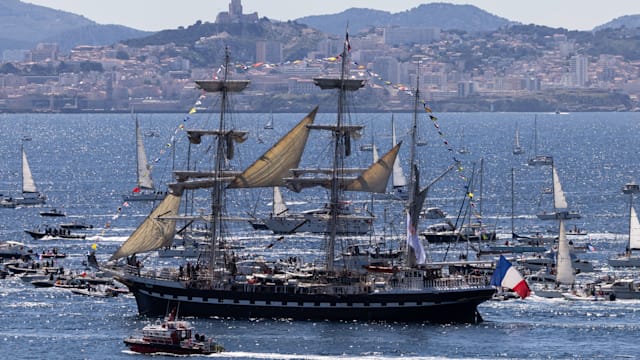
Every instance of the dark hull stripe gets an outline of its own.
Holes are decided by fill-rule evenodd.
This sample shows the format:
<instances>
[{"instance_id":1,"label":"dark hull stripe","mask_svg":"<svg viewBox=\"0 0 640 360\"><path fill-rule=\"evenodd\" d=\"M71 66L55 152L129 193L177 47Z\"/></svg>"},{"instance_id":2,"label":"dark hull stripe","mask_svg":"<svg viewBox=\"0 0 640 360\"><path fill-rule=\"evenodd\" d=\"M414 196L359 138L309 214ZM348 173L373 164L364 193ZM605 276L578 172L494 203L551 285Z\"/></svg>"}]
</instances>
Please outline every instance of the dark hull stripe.
<instances>
[{"instance_id":1,"label":"dark hull stripe","mask_svg":"<svg viewBox=\"0 0 640 360\"><path fill-rule=\"evenodd\" d=\"M129 287L135 296L140 314L147 315L164 315L168 308L179 305L181 314L185 316L207 317L258 318L273 318L349 320L420 321L443 323L452 322L476 323L481 320L477 311L477 305L491 298L494 292L492 288L464 289L453 291L429 292L418 293L414 292L384 294L332 296L326 295L257 293L248 292L173 288L164 286L149 286L129 283Z\"/></svg>"}]
</instances>

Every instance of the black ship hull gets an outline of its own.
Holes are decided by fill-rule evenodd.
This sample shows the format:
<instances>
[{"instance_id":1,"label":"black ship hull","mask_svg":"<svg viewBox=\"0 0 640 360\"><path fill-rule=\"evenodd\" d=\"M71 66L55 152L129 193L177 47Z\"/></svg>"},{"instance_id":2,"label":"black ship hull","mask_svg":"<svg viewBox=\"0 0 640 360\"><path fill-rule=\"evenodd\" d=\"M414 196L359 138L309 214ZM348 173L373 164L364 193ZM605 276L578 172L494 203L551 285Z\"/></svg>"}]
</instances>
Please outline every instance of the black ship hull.
<instances>
[{"instance_id":1,"label":"black ship hull","mask_svg":"<svg viewBox=\"0 0 640 360\"><path fill-rule=\"evenodd\" d=\"M222 290L187 288L170 281L145 279L140 277L126 277L118 280L126 284L134 295L140 315L158 316L166 313L166 309L179 306L181 315L199 317L225 317L245 319L252 318L282 318L300 320L337 320L431 322L438 323L477 323L483 320L476 309L479 304L491 298L496 290L487 286L462 288L458 289L413 291L340 295L312 294L296 293L295 288L284 286L252 286L240 285L236 288Z\"/></svg>"}]
</instances>

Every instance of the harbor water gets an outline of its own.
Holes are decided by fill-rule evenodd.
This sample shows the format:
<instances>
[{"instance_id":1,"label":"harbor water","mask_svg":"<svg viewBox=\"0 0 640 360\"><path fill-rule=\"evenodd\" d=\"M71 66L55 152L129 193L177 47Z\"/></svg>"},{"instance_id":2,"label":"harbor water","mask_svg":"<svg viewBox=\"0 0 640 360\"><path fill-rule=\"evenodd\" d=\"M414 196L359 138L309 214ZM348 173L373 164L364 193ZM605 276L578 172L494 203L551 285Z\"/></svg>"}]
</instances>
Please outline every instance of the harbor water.
<instances>
[{"instance_id":1,"label":"harbor water","mask_svg":"<svg viewBox=\"0 0 640 360\"><path fill-rule=\"evenodd\" d=\"M624 250L628 232L629 195L622 194L622 185L640 180L640 115L633 113L472 113L441 113L436 120L421 117L419 138L427 144L416 149L423 186L457 160L462 164L430 188L426 206L438 206L454 218L466 193L474 193L473 216L495 225L500 239L510 238L512 230L520 234L557 234L558 223L538 220L535 213L552 210L551 200L545 189L551 187L551 168L525 165L528 158L536 153L552 156L571 210L579 211L582 217L567 223L588 231L588 235L574 239L578 245L591 244L595 250L579 256L594 263L599 275L610 274L640 278L638 270L616 272L607 266L607 258ZM533 296L523 300L489 301L478 308L485 321L479 324L374 323L356 322L296 321L285 319L189 319L200 332L220 342L227 351L209 357L225 359L586 359L640 358L640 300L593 302L544 299ZM69 255L56 265L82 272L84 256L95 248L99 260L106 260L150 213L151 203L124 203L121 196L135 187L135 123L130 114L0 114L0 151L4 155L0 169L0 194L17 197L21 188L21 145L25 149L37 188L48 196L46 206L0 209L0 241L20 241L38 251L54 248ZM83 297L57 288L37 288L14 277L0 280L0 357L15 359L134 359L142 356L129 352L122 341L157 319L138 316L135 298L127 295L103 299ZM141 127L149 131L144 140L158 188L171 181L171 170L184 164L186 145L182 127L201 126L216 119L214 114L137 114ZM295 256L311 262L320 255L322 235L287 236L284 240L266 232L253 232L247 222L239 222L231 231L239 251L271 259ZM249 139L235 149L240 162L248 166L305 114L273 114L273 129L263 129L272 114L233 114L238 129L249 130ZM379 217L374 236L397 248L405 229L401 203L355 197L354 203ZM354 122L366 125L361 137L351 148L358 167L371 162L372 152L358 150L361 144L374 142L381 154L391 148L391 114L352 114ZM93 225L84 240L33 240L23 230L76 220ZM239 217L270 213L271 189L242 191L228 202L229 212ZM319 207L327 198L323 189L300 193L285 192L289 205L300 210ZM400 155L402 165L408 175L410 114L394 114L397 137L404 142ZM427 246L433 260L472 250L469 244ZM330 139L310 138L311 155L302 161L311 163L325 151ZM143 258L144 266L180 264L179 259L158 259L153 255ZM40 210L56 208L68 214L63 220L40 217ZM522 155L512 155L515 127L527 152ZM333 123L336 114L319 113L315 123ZM534 148L534 120L537 124L537 152ZM479 180L469 188L471 177Z\"/></svg>"}]
</instances>

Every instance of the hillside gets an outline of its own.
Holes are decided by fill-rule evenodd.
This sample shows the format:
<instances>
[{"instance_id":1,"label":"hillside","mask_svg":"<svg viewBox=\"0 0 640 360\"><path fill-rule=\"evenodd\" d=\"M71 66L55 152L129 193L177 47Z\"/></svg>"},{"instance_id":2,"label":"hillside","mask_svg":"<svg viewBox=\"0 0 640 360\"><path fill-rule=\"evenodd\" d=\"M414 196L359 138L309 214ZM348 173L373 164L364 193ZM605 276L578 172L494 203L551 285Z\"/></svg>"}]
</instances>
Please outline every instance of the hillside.
<instances>
[{"instance_id":1,"label":"hillside","mask_svg":"<svg viewBox=\"0 0 640 360\"><path fill-rule=\"evenodd\" d=\"M276 22L263 17L259 22L251 23L242 23L222 24L198 22L188 27L170 30L164 30L146 37L124 41L127 46L142 47L148 45L161 45L169 43L186 47L191 51L185 55L196 66L210 66L215 59L221 59L226 45L234 50L234 59L239 62L250 62L256 59L256 41L266 40L277 41L284 44L283 53L284 60L295 60L305 57L307 53L316 49L318 42L327 37L320 32L304 25L293 22ZM196 46L196 42L200 41L207 38L208 46Z\"/></svg>"},{"instance_id":2,"label":"hillside","mask_svg":"<svg viewBox=\"0 0 640 360\"><path fill-rule=\"evenodd\" d=\"M597 31L607 29L616 29L624 27L628 29L640 28L640 15L627 15L620 17L616 18L606 23L601 25L594 28L594 31Z\"/></svg>"},{"instance_id":3,"label":"hillside","mask_svg":"<svg viewBox=\"0 0 640 360\"><path fill-rule=\"evenodd\" d=\"M33 49L38 42L55 42L60 44L61 51L67 50L78 44L95 45L109 45L124 39L143 36L149 33L121 26L109 25L100 25L82 16L41 6L25 3L18 0L1 0L0 5L0 52L9 49Z\"/></svg>"},{"instance_id":4,"label":"hillside","mask_svg":"<svg viewBox=\"0 0 640 360\"><path fill-rule=\"evenodd\" d=\"M445 30L461 30L469 32L491 31L513 23L508 20L489 13L472 5L456 5L444 3L432 3L421 5L406 11L395 13L391 13L377 10L353 8L337 14L304 17L295 20L324 32L338 35L344 33L345 26L349 23L349 30L354 33L372 26L432 27L436 27Z\"/></svg>"}]
</instances>

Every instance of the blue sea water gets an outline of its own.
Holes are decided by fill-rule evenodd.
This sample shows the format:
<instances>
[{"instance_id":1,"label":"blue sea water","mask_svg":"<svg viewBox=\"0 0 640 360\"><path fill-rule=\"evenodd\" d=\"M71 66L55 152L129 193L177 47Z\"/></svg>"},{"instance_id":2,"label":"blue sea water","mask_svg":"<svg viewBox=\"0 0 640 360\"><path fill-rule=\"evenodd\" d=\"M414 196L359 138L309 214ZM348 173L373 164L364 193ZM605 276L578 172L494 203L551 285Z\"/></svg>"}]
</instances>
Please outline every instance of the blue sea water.
<instances>
[{"instance_id":1,"label":"blue sea water","mask_svg":"<svg viewBox=\"0 0 640 360\"><path fill-rule=\"evenodd\" d=\"M512 193L515 231L521 233L557 231L557 224L536 220L535 213L551 209L551 199L541 189L551 186L550 168L526 166L526 159L533 154L534 118L537 122L538 154L552 155L571 209L579 211L583 218L571 223L590 232L588 237L577 241L593 243L597 251L581 255L594 262L604 274L612 271L605 266L607 257L623 249L627 237L629 196L621 193L622 185L639 179L640 163L639 114L629 113L572 113L568 114L488 113L472 114L442 113L435 122L427 118L420 118L420 137L429 143L418 149L422 183L428 183L456 159L462 161L462 169L451 172L429 190L428 206L440 206L451 215L457 212L468 181L483 158L482 190L478 181L472 190L477 200L475 214L481 213L486 223L495 223L503 237L511 233ZM486 322L476 325L450 325L344 322L296 322L281 320L190 319L202 333L217 339L228 351L211 357L259 359L424 359L583 359L640 358L640 347L636 339L640 329L640 301L574 302L534 298L482 304L479 309ZM135 186L134 122L129 114L0 114L0 193L16 196L20 188L20 146L24 146L38 188L49 196L46 208L55 207L68 213L64 221L39 217L40 208L0 209L0 240L18 240L38 250L56 247L70 255L59 264L81 270L83 256L95 243L99 258L107 258L149 213L150 204L123 204L121 196ZM0 357L16 359L132 359L143 357L128 352L122 340L156 319L137 316L135 300L129 296L97 300L78 296L59 289L37 289L14 278L0 280ZM138 114L142 128L158 131L160 137L145 137L147 154L154 164L153 174L158 185L169 181L171 168L183 165L187 145L178 126L201 127L216 121L216 116L197 113L186 119L185 114ZM275 113L274 130L262 129L270 114L235 114L233 122L250 133L247 142L236 147L237 160L247 166L304 115ZM276 243L271 256L265 247L276 239L268 234L252 234L246 224L236 227L237 241L259 255L280 257L296 251L304 257L318 256L321 238L309 236L302 241L290 239ZM361 138L353 146L355 162L361 167L371 160L371 152L358 152L358 145L374 141L381 153L391 147L390 114L352 114L354 121L366 125ZM79 219L94 225L86 240L35 241L23 230L40 225ZM270 191L243 191L239 200L230 201L231 213L269 212ZM383 229L401 234L404 228L401 215L385 212L398 209L384 202L375 202L372 209L386 224ZM325 194L311 190L310 195L284 194L302 209L317 206ZM311 163L326 152L330 138L320 135L314 136L311 154L302 161ZM395 114L397 134L407 144L411 114ZM516 125L528 153L518 156L511 153ZM335 115L320 112L316 123L333 122ZM400 155L406 173L409 151L404 147ZM456 152L463 146L469 149L469 155ZM514 192L511 181L512 168L515 175ZM442 248L430 248L441 257Z\"/></svg>"}]
</instances>

